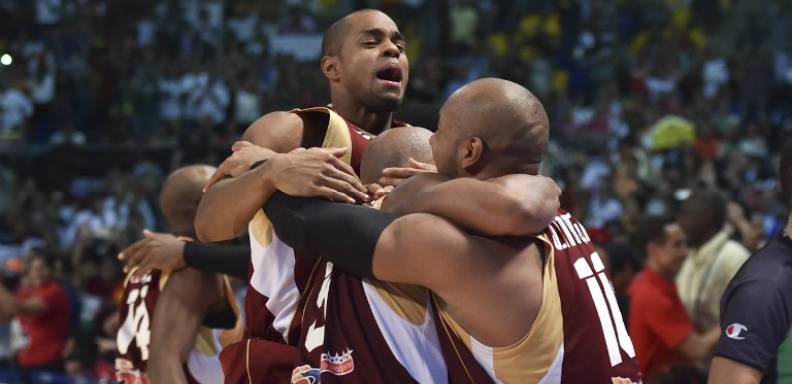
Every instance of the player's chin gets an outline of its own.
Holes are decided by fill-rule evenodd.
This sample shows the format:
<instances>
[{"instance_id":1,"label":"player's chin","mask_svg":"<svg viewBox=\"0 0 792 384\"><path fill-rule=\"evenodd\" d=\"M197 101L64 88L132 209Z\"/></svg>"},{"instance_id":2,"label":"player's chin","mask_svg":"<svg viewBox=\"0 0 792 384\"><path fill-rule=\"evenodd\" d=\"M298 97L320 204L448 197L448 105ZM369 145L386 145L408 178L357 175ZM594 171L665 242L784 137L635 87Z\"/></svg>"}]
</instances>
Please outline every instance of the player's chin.
<instances>
[{"instance_id":1,"label":"player's chin","mask_svg":"<svg viewBox=\"0 0 792 384\"><path fill-rule=\"evenodd\" d=\"M377 100L375 104L376 109L383 112L390 112L398 109L401 105L403 99L403 95L399 91L398 93L392 92L388 92L386 93L382 93L378 95Z\"/></svg>"}]
</instances>

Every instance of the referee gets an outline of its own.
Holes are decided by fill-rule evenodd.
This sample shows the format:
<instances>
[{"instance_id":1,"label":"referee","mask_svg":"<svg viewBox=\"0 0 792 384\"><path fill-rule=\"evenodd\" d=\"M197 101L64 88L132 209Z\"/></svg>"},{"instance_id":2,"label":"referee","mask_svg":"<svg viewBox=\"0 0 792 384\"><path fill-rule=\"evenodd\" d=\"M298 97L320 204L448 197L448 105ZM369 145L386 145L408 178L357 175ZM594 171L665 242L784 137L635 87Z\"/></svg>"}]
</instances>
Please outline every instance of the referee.
<instances>
[{"instance_id":1,"label":"referee","mask_svg":"<svg viewBox=\"0 0 792 384\"><path fill-rule=\"evenodd\" d=\"M792 335L790 331L792 323L792 238L792 216L784 233L749 258L727 287L721 302L721 327L723 331L716 349L709 379L710 384L728 383L732 384L767 383L792 384ZM779 175L783 199L792 212L792 141L789 141L782 152Z\"/></svg>"}]
</instances>

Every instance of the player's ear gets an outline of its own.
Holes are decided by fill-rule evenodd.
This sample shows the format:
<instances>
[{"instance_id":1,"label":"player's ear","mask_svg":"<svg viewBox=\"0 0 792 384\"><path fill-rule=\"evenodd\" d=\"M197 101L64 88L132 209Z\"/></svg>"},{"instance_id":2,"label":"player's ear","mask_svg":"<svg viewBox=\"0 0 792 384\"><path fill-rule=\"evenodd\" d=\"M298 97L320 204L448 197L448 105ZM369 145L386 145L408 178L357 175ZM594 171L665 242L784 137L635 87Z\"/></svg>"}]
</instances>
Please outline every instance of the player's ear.
<instances>
[{"instance_id":1,"label":"player's ear","mask_svg":"<svg viewBox=\"0 0 792 384\"><path fill-rule=\"evenodd\" d=\"M461 153L460 152L461 165L463 169L468 169L477 165L483 155L484 149L484 143L479 137L471 137L466 140L460 149Z\"/></svg>"},{"instance_id":2,"label":"player's ear","mask_svg":"<svg viewBox=\"0 0 792 384\"><path fill-rule=\"evenodd\" d=\"M332 82L340 80L340 70L337 58L333 56L323 56L320 63L322 71L326 78Z\"/></svg>"}]
</instances>

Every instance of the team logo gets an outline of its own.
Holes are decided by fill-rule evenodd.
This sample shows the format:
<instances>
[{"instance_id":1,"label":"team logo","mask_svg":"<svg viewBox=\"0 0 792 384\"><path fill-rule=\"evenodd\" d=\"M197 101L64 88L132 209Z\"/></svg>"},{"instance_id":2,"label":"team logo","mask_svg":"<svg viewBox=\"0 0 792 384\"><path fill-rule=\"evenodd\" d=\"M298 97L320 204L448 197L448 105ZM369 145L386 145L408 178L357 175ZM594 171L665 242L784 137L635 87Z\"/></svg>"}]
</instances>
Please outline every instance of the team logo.
<instances>
[{"instance_id":1,"label":"team logo","mask_svg":"<svg viewBox=\"0 0 792 384\"><path fill-rule=\"evenodd\" d=\"M319 369L310 367L309 365L305 365L297 367L293 370L292 374L291 383L294 384L319 384L322 382L320 380L321 372Z\"/></svg>"},{"instance_id":2,"label":"team logo","mask_svg":"<svg viewBox=\"0 0 792 384\"><path fill-rule=\"evenodd\" d=\"M331 355L327 353L322 353L321 355L320 368L322 372L329 372L338 376L348 374L354 370L354 362L352 355L353 350L348 349L340 354L335 354Z\"/></svg>"},{"instance_id":3,"label":"team logo","mask_svg":"<svg viewBox=\"0 0 792 384\"><path fill-rule=\"evenodd\" d=\"M744 325L739 323L733 323L727 327L725 332L728 337L735 340L742 340L746 338L740 335L744 331L748 332L748 328Z\"/></svg>"}]
</instances>

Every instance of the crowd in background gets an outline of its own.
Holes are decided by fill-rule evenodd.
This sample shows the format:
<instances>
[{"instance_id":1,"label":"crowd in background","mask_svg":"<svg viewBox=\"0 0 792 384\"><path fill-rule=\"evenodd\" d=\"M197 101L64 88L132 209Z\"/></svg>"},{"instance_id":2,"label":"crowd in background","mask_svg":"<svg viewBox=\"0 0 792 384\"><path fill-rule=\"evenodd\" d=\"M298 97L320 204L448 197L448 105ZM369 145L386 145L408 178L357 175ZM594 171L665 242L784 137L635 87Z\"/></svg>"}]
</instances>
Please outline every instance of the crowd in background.
<instances>
[{"instance_id":1,"label":"crowd in background","mask_svg":"<svg viewBox=\"0 0 792 384\"><path fill-rule=\"evenodd\" d=\"M438 108L449 94L468 81L485 76L500 76L527 86L545 105L551 120L551 143L542 170L564 188L562 205L582 220L609 259L616 291L623 292L642 263L645 250L630 241L646 215L672 215L691 191L716 190L723 196L727 235L752 251L784 227L786 210L778 196L775 172L780 145L792 132L792 7L787 1L685 0L608 1L588 0L540 1L390 0L374 1L330 0L301 1L219 0L119 1L95 0L0 0L0 169L0 260L9 290L24 280L25 255L42 253L53 261L54 277L72 297L70 343L63 355L74 373L94 377L108 371L107 322L119 297L122 273L114 255L140 236L142 228L163 229L155 201L162 176L182 163L219 163L245 128L264 112L327 104L326 83L318 67L321 34L332 21L359 7L378 7L393 17L406 37L411 70L405 102L396 116L413 124L435 129ZM0 359L13 366L13 343L0 342ZM0 331L0 340L10 340L16 332L4 326Z\"/></svg>"}]
</instances>

